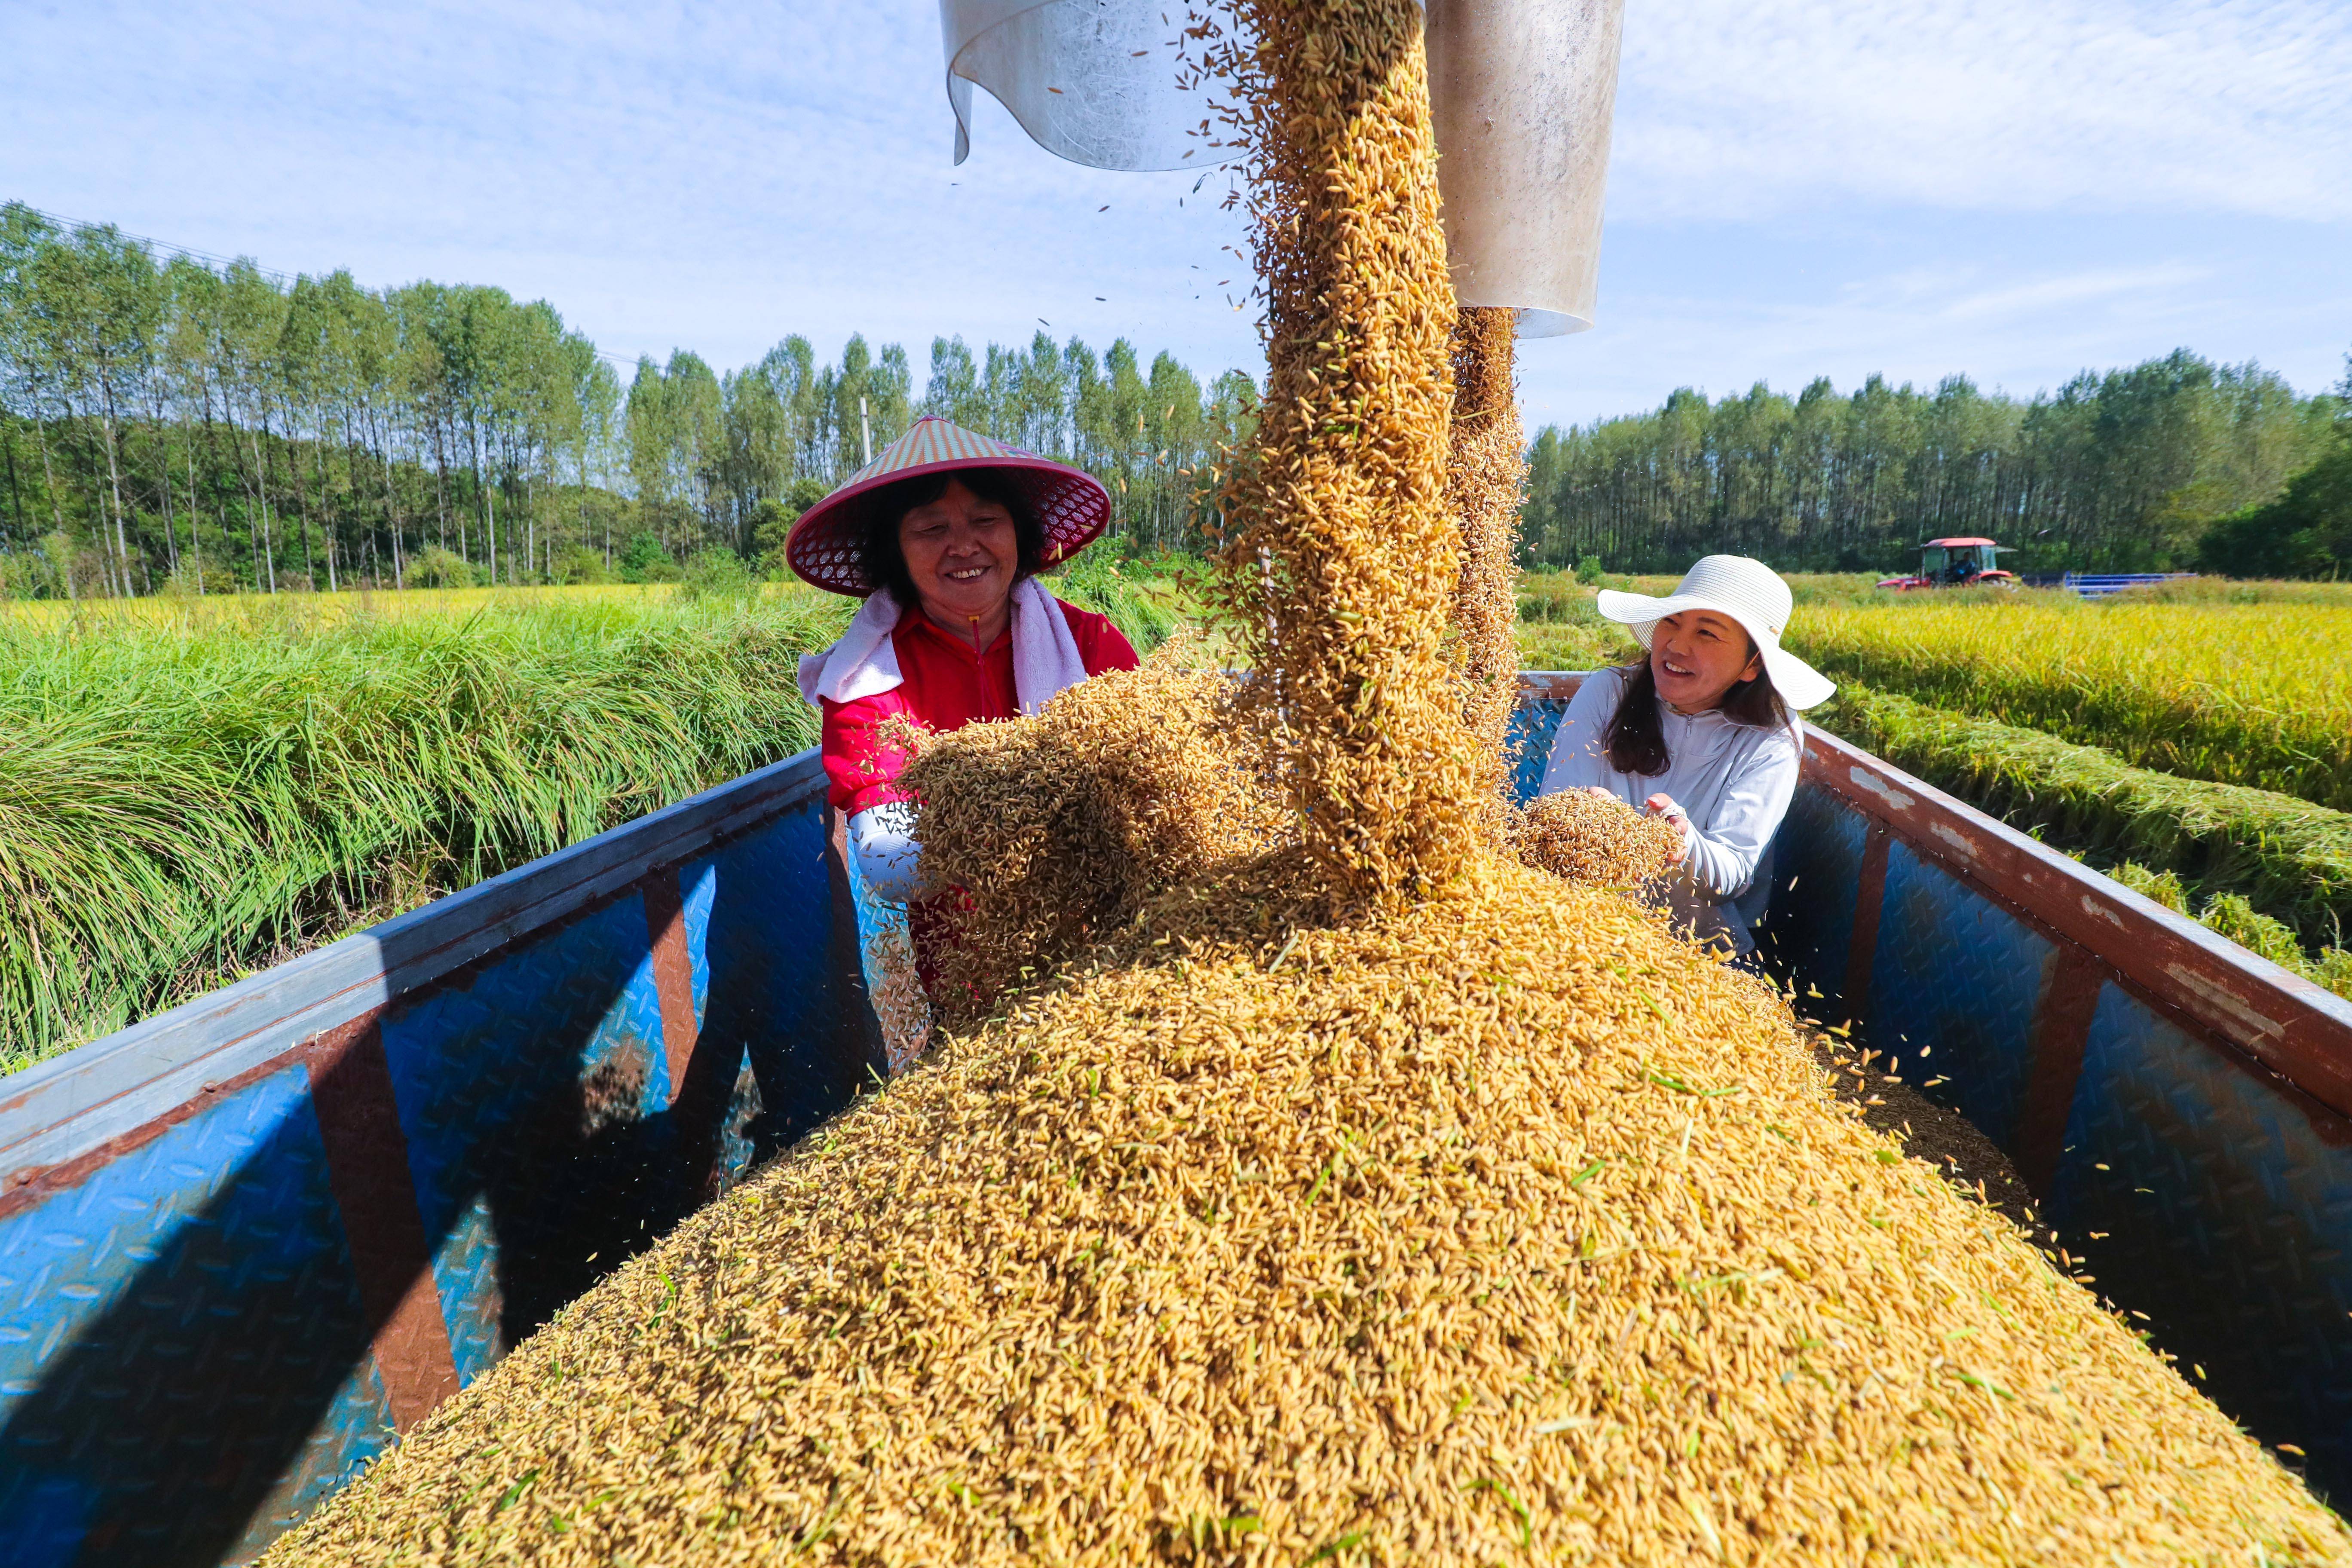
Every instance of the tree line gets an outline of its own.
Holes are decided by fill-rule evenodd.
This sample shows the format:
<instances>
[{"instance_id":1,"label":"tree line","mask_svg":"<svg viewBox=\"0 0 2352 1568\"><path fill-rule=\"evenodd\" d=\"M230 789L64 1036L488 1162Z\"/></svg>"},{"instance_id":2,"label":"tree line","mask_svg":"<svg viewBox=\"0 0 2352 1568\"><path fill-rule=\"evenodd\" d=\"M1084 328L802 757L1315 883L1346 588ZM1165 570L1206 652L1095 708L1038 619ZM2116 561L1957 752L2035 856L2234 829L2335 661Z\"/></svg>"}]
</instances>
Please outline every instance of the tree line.
<instances>
[{"instance_id":1,"label":"tree line","mask_svg":"<svg viewBox=\"0 0 2352 1568\"><path fill-rule=\"evenodd\" d=\"M1594 559L1618 572L1679 572L1699 555L1720 550L1751 554L1788 570L1885 571L1916 564L1916 545L1929 537L1982 535L2016 549L2013 563L2023 571L2229 569L2213 556L2223 524L2267 503L2343 440L2339 416L2352 412L2352 373L2335 393L2305 397L2259 364L2218 365L2183 349L2126 369L2080 374L2053 393L2020 401L1952 375L1927 392L1874 376L1843 396L1822 377L1792 397L1764 385L1715 401L1684 388L1651 412L1542 430L1532 446L1522 545L1529 563L1559 568Z\"/></svg>"},{"instance_id":2,"label":"tree line","mask_svg":"<svg viewBox=\"0 0 2352 1568\"><path fill-rule=\"evenodd\" d=\"M1130 549L1185 549L1212 526L1215 463L1254 416L1255 385L1234 371L1207 386L1165 353L1146 365L1125 339L1099 354L1076 339L972 353L959 336L935 340L919 397L904 348L852 336L837 363L821 364L805 337L789 336L757 364L722 374L688 351L638 362L628 380L551 306L487 287L424 282L371 290L344 272L282 279L242 260L222 265L155 248L109 226L64 226L19 203L0 206L0 595L69 596L565 582L670 575L694 552L719 548L773 565L791 521L927 411L1091 469L1118 502L1115 534Z\"/></svg>"},{"instance_id":3,"label":"tree line","mask_svg":"<svg viewBox=\"0 0 2352 1568\"><path fill-rule=\"evenodd\" d=\"M1100 354L1075 336L1061 344L1041 330L1024 351L991 343L977 356L960 335L932 340L923 392L916 395L908 353L897 343L872 350L861 334L850 338L837 364L820 365L807 339L789 336L755 364L720 376L698 356L680 350L663 366L641 360L628 392L625 426L631 491L659 527L664 543L684 551L717 542L747 555L772 556L791 520L929 413L1095 473L1113 494L1113 542L1134 552L1195 549L1214 525L1215 474L1220 455L1246 433L1255 416L1256 386L1244 372L1228 370L1207 386L1166 352L1145 365L1132 344L1120 338Z\"/></svg>"}]
</instances>

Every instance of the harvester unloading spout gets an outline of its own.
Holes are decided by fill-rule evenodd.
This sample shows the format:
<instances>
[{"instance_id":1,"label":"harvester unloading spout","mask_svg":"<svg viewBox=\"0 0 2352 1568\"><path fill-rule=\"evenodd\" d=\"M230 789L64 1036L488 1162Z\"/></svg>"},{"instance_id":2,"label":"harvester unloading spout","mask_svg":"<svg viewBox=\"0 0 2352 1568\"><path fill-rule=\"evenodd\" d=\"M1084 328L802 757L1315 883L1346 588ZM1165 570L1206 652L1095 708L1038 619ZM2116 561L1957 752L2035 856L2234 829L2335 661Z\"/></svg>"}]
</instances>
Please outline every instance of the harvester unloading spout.
<instances>
[{"instance_id":1,"label":"harvester unloading spout","mask_svg":"<svg viewBox=\"0 0 2352 1568\"><path fill-rule=\"evenodd\" d=\"M1513 309L1520 338L1584 331L1593 325L1605 179L1618 70L1622 0L1425 0L1425 30L1450 268L1459 304ZM973 83L993 94L1038 144L1069 161L1111 170L1161 171L1215 165L1234 154L1202 132L1211 109L1202 93L1184 88L1183 11L1143 0L940 0L949 96L957 119L956 162L969 155Z\"/></svg>"}]
</instances>

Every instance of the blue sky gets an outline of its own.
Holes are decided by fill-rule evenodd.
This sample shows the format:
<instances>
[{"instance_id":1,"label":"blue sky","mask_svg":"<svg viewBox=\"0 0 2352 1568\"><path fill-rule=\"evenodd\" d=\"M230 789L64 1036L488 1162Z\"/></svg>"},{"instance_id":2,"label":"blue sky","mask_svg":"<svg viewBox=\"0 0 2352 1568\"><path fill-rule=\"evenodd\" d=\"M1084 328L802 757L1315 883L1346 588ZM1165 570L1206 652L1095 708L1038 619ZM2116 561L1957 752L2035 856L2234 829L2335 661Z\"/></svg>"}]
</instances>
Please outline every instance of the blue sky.
<instances>
[{"instance_id":1,"label":"blue sky","mask_svg":"<svg viewBox=\"0 0 2352 1568\"><path fill-rule=\"evenodd\" d=\"M1259 362L1252 318L1231 308L1240 224L1184 176L1099 174L1045 155L983 94L971 161L953 169L936 9L928 0L704 4L391 0L0 0L0 196L290 272L347 266L370 285L427 276L546 297L611 353L690 349L731 367L797 331L830 356L852 331L908 345L919 379L934 333L1014 342L1037 328L1172 351L1202 374ZM2336 380L2352 331L2352 0L1629 0L1597 330L1523 347L1523 395L1531 423L1578 420L1653 405L1678 384L1721 394L1827 374L1844 389L1873 371L1927 384L1955 371L2021 395L2183 344L2228 362L2259 358L2309 392Z\"/></svg>"}]
</instances>

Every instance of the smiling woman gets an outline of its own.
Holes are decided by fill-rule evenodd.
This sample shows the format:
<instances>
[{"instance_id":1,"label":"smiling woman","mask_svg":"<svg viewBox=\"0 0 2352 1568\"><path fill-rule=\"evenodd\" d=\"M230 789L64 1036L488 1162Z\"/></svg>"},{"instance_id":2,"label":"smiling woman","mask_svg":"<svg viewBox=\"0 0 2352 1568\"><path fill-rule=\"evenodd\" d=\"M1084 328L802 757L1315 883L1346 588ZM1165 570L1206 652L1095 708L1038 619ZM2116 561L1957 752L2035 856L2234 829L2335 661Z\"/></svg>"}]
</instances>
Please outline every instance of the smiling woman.
<instances>
[{"instance_id":1,"label":"smiling woman","mask_svg":"<svg viewBox=\"0 0 2352 1568\"><path fill-rule=\"evenodd\" d=\"M1791 609L1791 591L1768 566L1740 556L1708 556L1696 563L1667 597L1603 591L1597 598L1601 616L1630 626L1648 658L1585 680L1560 723L1540 793L1576 789L1634 805L1676 826L1684 838L1676 869L1654 892L1693 935L1745 955L1754 945L1739 900L1769 879L1766 853L1795 792L1802 745L1790 711L1816 706L1834 691L1832 684L1779 645Z\"/></svg>"},{"instance_id":2,"label":"smiling woman","mask_svg":"<svg viewBox=\"0 0 2352 1568\"><path fill-rule=\"evenodd\" d=\"M1100 534L1111 513L1108 491L1089 475L928 416L797 522L787 547L793 571L816 586L866 601L835 647L802 660L801 689L824 713L822 749L834 807L848 816L849 839L866 883L883 897L903 902L917 894L919 848L908 832L912 812L898 777L908 759L892 726L906 721L937 732L1036 711L1057 692L1106 670L1135 668L1136 652L1110 620L1057 600L1034 579L1038 569L1072 555Z\"/></svg>"},{"instance_id":3,"label":"smiling woman","mask_svg":"<svg viewBox=\"0 0 2352 1568\"><path fill-rule=\"evenodd\" d=\"M907 479L876 492L862 542L862 562L869 580L889 588L899 605L919 605L929 623L984 649L1009 629L1012 587L1037 572L1047 553L1044 531L1021 489L997 471L977 468Z\"/></svg>"}]
</instances>

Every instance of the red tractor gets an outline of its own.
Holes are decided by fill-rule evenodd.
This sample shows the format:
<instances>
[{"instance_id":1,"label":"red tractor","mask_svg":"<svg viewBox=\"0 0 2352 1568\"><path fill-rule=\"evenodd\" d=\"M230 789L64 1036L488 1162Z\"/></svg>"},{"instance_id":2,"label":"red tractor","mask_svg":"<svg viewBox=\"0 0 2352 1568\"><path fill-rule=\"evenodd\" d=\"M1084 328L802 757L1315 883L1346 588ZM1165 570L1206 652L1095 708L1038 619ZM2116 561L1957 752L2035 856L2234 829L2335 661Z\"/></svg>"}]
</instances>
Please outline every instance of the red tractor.
<instances>
[{"instance_id":1,"label":"red tractor","mask_svg":"<svg viewBox=\"0 0 2352 1568\"><path fill-rule=\"evenodd\" d=\"M1923 547L1921 570L1917 575L1896 576L1880 580L1875 586L1897 592L1966 586L1995 586L2014 588L2018 582L2013 573L1995 567L1997 546L1991 539L1973 537L1953 537L1928 541Z\"/></svg>"}]
</instances>

